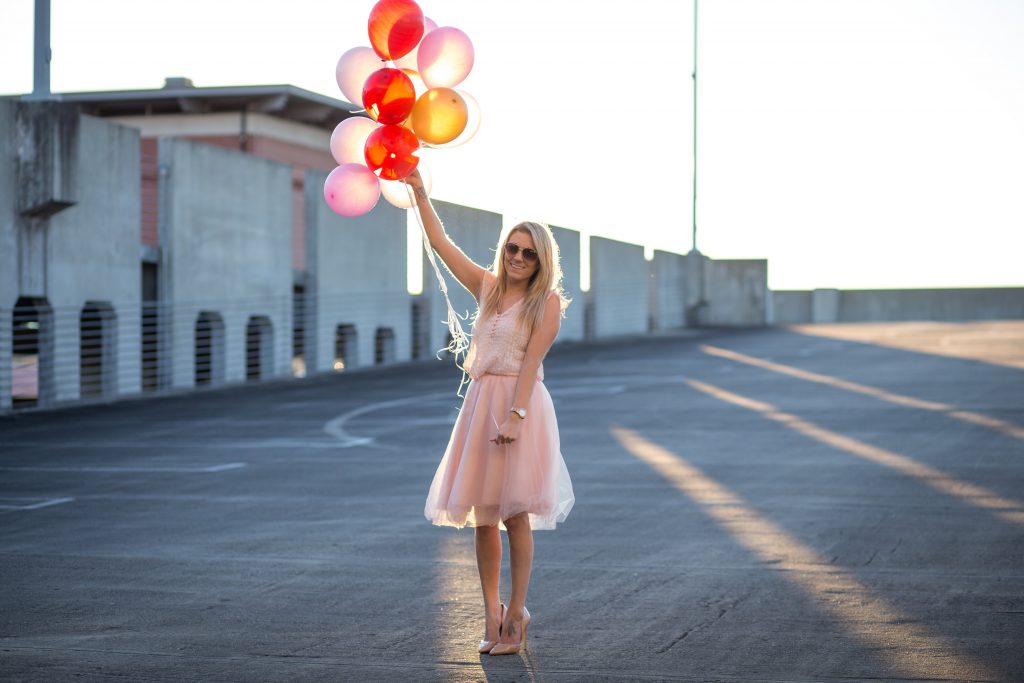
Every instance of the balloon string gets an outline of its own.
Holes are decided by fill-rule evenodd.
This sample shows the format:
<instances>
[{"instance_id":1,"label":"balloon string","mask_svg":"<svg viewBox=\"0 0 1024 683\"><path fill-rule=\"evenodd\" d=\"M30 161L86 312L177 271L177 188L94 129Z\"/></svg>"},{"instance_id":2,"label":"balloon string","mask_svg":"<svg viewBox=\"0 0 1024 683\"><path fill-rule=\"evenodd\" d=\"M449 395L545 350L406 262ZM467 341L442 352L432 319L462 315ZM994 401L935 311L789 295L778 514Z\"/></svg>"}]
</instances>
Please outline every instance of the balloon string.
<instances>
[{"instance_id":1,"label":"balloon string","mask_svg":"<svg viewBox=\"0 0 1024 683\"><path fill-rule=\"evenodd\" d=\"M411 186L406 182L406 190L420 229L421 238L425 252L436 276L447 310L447 318L444 322L447 326L452 340L444 347L438 350L437 355L439 359L442 352L446 351L454 355L456 365L463 373L457 395L462 396L462 389L467 381L467 373L462 362L470 345L470 339L462 327L460 321L468 318L468 314L460 317L456 312L449 298L446 280L443 276L437 263L434 251L431 245Z\"/></svg>"}]
</instances>

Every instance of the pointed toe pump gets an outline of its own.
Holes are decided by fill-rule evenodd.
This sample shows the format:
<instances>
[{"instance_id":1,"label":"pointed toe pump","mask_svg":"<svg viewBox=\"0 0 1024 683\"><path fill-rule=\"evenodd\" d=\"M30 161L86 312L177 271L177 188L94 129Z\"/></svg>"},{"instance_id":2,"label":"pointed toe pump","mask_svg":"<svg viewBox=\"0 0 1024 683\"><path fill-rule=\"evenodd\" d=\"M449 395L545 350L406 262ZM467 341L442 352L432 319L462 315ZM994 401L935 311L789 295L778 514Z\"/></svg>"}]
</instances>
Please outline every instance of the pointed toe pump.
<instances>
[{"instance_id":1,"label":"pointed toe pump","mask_svg":"<svg viewBox=\"0 0 1024 683\"><path fill-rule=\"evenodd\" d=\"M531 621L531 617L524 605L522 621L517 624L510 621L503 620L501 631L501 635L498 642L489 652L490 655L509 655L518 653L521 649L525 649L527 640L526 632L527 628ZM512 642L505 642L506 638Z\"/></svg>"},{"instance_id":2,"label":"pointed toe pump","mask_svg":"<svg viewBox=\"0 0 1024 683\"><path fill-rule=\"evenodd\" d=\"M488 653L498 644L498 640L492 640L482 639L479 644L479 648L478 653L483 654ZM501 603L499 622L499 638L507 609L505 604ZM486 626L485 628L485 639L486 637Z\"/></svg>"}]
</instances>

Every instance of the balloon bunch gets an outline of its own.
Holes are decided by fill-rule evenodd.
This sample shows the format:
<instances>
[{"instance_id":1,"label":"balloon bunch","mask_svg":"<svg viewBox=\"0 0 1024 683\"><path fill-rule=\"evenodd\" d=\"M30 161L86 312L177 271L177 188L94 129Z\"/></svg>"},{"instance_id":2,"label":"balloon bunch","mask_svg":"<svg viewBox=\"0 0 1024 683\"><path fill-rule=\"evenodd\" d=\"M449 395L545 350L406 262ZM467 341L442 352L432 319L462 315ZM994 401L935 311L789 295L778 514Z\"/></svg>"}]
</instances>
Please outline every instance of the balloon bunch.
<instances>
[{"instance_id":1,"label":"balloon bunch","mask_svg":"<svg viewBox=\"0 0 1024 683\"><path fill-rule=\"evenodd\" d=\"M336 65L336 80L346 100L364 107L369 118L354 115L339 123L331 135L330 150L339 165L329 174L323 190L329 208L343 216L358 216L371 211L382 194L388 202L400 208L410 208L414 202L401 180L419 168L428 193L431 179L418 152L425 147L445 148L460 145L474 136L480 123L479 107L470 94L454 88L466 78L473 67L474 53L471 41L459 28L436 26L413 0L379 0L369 13L368 30L371 47L354 47L343 54Z\"/></svg>"}]
</instances>

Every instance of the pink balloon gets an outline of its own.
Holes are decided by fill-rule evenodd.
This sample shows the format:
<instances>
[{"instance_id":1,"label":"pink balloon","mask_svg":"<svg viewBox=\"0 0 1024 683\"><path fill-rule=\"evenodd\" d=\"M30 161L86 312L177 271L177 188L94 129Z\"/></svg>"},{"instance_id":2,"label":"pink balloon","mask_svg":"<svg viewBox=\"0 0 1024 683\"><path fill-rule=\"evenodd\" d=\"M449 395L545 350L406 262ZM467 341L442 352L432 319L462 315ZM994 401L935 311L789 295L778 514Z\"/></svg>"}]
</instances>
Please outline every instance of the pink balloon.
<instances>
[{"instance_id":1,"label":"pink balloon","mask_svg":"<svg viewBox=\"0 0 1024 683\"><path fill-rule=\"evenodd\" d=\"M459 29L452 27L441 27L432 31L423 38L418 49L417 64L421 76L429 88L444 87L453 87L464 80L471 71L474 60L474 49L468 36Z\"/></svg>"},{"instance_id":2,"label":"pink balloon","mask_svg":"<svg viewBox=\"0 0 1024 683\"><path fill-rule=\"evenodd\" d=\"M418 70L417 60L418 46L409 53L395 61L395 66L403 70L407 69ZM430 32L438 28L437 23L427 17L424 17L424 37Z\"/></svg>"},{"instance_id":3,"label":"pink balloon","mask_svg":"<svg viewBox=\"0 0 1024 683\"><path fill-rule=\"evenodd\" d=\"M365 165L354 163L347 163L339 166L330 172L324 184L324 194L326 202L332 211L346 217L353 217L365 214L374 208L380 198L380 188L378 179Z\"/></svg>"},{"instance_id":4,"label":"pink balloon","mask_svg":"<svg viewBox=\"0 0 1024 683\"><path fill-rule=\"evenodd\" d=\"M360 116L352 116L340 122L332 133L330 141L330 150L337 164L356 163L364 166L364 149L366 140L369 135L379 124L371 119Z\"/></svg>"},{"instance_id":5,"label":"pink balloon","mask_svg":"<svg viewBox=\"0 0 1024 683\"><path fill-rule=\"evenodd\" d=\"M336 67L336 80L341 91L346 100L361 107L363 86L369 75L382 67L384 63L371 47L356 47L347 51L340 57Z\"/></svg>"}]
</instances>

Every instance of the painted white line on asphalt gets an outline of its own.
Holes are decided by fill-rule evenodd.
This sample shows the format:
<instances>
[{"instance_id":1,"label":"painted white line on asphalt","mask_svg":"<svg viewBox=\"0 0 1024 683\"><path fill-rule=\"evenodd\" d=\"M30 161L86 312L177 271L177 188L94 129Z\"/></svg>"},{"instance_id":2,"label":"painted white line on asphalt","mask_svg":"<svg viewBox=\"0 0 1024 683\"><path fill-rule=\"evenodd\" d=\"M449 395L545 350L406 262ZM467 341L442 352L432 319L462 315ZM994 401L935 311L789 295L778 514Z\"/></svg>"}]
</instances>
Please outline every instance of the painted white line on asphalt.
<instances>
[{"instance_id":1,"label":"painted white line on asphalt","mask_svg":"<svg viewBox=\"0 0 1024 683\"><path fill-rule=\"evenodd\" d=\"M323 431L335 438L338 442L334 447L347 448L375 444L375 437L364 437L351 434L347 429L347 424L354 418L380 410L408 405L423 404L441 399L450 399L454 396L452 392L440 392L369 404L340 415L324 424ZM576 395L613 394L623 393L629 388L625 385L599 386L587 384L562 386L549 391L554 398ZM441 418L420 418L405 420L396 428L391 429L386 433L394 433L410 428L433 424L454 424L451 415Z\"/></svg>"},{"instance_id":2,"label":"painted white line on asphalt","mask_svg":"<svg viewBox=\"0 0 1024 683\"><path fill-rule=\"evenodd\" d=\"M138 473L159 472L182 473L207 473L218 472L246 467L248 463L240 462L209 466L156 467L132 466L0 466L0 471L51 472L84 472L107 473Z\"/></svg>"},{"instance_id":3,"label":"painted white line on asphalt","mask_svg":"<svg viewBox=\"0 0 1024 683\"><path fill-rule=\"evenodd\" d=\"M205 468L199 471L206 472L218 472L243 468L247 466L247 463L241 462L236 462L234 463L230 463L212 466Z\"/></svg>"},{"instance_id":4,"label":"painted white line on asphalt","mask_svg":"<svg viewBox=\"0 0 1024 683\"><path fill-rule=\"evenodd\" d=\"M322 430L339 441L336 447L347 448L370 445L376 440L372 437L360 437L350 434L346 429L346 424L353 418L378 410L433 401L443 398L451 398L455 395L449 391L380 402L369 404L345 413L325 423Z\"/></svg>"},{"instance_id":5,"label":"painted white line on asphalt","mask_svg":"<svg viewBox=\"0 0 1024 683\"><path fill-rule=\"evenodd\" d=\"M48 499L32 498L22 499L18 498L0 497L0 510L21 511L34 510L60 504L71 502L76 499L72 497L65 497ZM15 504L11 501L24 501L19 504ZM30 501L40 501L33 503L27 502Z\"/></svg>"}]
</instances>

